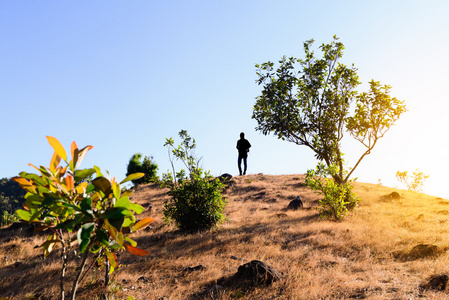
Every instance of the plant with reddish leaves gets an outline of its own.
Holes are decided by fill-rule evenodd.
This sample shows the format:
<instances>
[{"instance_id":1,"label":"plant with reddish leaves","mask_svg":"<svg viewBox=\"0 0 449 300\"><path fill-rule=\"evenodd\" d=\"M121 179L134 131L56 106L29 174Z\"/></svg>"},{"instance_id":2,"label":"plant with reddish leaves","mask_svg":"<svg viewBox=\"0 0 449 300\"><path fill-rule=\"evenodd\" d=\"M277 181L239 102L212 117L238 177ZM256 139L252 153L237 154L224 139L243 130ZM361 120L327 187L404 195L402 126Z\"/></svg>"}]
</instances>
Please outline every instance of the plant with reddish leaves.
<instances>
[{"instance_id":1,"label":"plant with reddish leaves","mask_svg":"<svg viewBox=\"0 0 449 300\"><path fill-rule=\"evenodd\" d=\"M76 293L79 283L90 268L84 271L89 255L94 255L94 262L106 266L106 285L110 275L118 265L115 252L124 249L135 255L143 256L150 252L136 247L137 243L126 235L149 225L154 219L148 217L136 222L135 214L141 214L144 210L143 206L130 202L131 190L121 190L120 184L143 177L142 173L131 174L119 183L103 174L97 166L86 169L78 169L87 152L94 147L89 145L80 150L74 141L71 145L71 160L68 160L67 154L64 148L56 138L47 136L47 138L54 151L49 167L29 165L35 168L40 174L21 172L18 177L12 178L26 190L24 208L15 211L22 221L39 224L38 230L48 230L50 234L46 241L41 245L45 256L49 255L59 243L62 247L61 256L62 260L61 279L61 299L65 299L64 280L66 271L73 242L77 241L79 246L78 250L83 256L77 269L71 292L71 299L75 299ZM65 166L60 165L63 159ZM76 232L76 238L71 236ZM96 178L91 180L95 173Z\"/></svg>"}]
</instances>

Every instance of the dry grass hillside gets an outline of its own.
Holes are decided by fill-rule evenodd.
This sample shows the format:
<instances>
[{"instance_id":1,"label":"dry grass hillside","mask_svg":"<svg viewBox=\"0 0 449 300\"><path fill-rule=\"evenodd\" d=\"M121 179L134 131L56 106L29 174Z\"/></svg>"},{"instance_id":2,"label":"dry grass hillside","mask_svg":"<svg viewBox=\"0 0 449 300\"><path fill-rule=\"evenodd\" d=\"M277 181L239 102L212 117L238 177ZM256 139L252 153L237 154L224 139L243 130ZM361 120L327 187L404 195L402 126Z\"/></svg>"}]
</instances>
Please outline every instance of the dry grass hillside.
<instances>
[{"instance_id":1,"label":"dry grass hillside","mask_svg":"<svg viewBox=\"0 0 449 300\"><path fill-rule=\"evenodd\" d=\"M316 210L320 196L305 187L303 175L286 175L274 176L260 174L233 178L233 184L223 193L229 202L226 211L229 220L212 231L189 235L180 233L174 227L163 224L161 210L166 197L165 190L153 185L137 187L133 200L144 206L152 203L152 208L140 216L150 216L156 219L150 229L134 234L139 246L152 252L144 257L135 257L123 252L119 255L120 267L114 274L110 286L106 289L101 286L103 275L99 270L89 273L81 284L77 299L125 299L129 296L139 299L383 299L449 299L449 293L442 284L441 291L420 288L432 275L449 273L449 201L437 197L370 184L356 183L354 191L363 199L359 207L340 222L320 220ZM43 235L31 237L12 235L5 228L0 233L0 299L57 299L59 292L59 257L57 252L44 259L39 249L32 248L44 241ZM228 286L213 293L207 292L236 273L239 266L252 260L260 260L280 271L283 278L269 286L248 288ZM290 201L300 195L305 207L295 211L285 209ZM394 190L401 194L400 198L388 197Z\"/></svg>"}]
</instances>

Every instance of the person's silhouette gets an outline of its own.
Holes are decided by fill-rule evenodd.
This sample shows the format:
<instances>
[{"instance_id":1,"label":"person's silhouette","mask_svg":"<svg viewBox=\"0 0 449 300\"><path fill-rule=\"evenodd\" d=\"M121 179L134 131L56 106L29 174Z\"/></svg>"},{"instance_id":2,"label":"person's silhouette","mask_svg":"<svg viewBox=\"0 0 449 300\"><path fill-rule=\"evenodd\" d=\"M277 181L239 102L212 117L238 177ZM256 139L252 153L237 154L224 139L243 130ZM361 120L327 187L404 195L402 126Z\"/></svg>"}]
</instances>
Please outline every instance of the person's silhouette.
<instances>
[{"instance_id":1,"label":"person's silhouette","mask_svg":"<svg viewBox=\"0 0 449 300\"><path fill-rule=\"evenodd\" d=\"M247 167L247 160L249 149L251 145L248 140L247 140L243 137L245 137L244 132L240 133L240 138L237 142L237 146L236 147L238 150L238 162L239 174L242 175L242 170L241 165L242 159L244 163L244 168L243 175L246 175Z\"/></svg>"}]
</instances>

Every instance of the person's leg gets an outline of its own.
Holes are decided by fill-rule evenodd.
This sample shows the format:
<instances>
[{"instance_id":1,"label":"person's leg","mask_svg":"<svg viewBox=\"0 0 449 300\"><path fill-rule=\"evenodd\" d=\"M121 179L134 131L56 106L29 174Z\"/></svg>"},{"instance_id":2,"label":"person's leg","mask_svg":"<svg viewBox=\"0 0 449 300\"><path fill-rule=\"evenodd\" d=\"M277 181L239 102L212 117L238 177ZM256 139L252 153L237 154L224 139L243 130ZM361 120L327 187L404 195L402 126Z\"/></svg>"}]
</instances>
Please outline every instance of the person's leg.
<instances>
[{"instance_id":1,"label":"person's leg","mask_svg":"<svg viewBox=\"0 0 449 300\"><path fill-rule=\"evenodd\" d=\"M239 155L238 160L238 162L239 174L242 175L241 163L242 159Z\"/></svg>"},{"instance_id":2,"label":"person's leg","mask_svg":"<svg viewBox=\"0 0 449 300\"><path fill-rule=\"evenodd\" d=\"M247 167L247 157L245 157L244 159L243 157L244 167L244 171L243 175L246 175Z\"/></svg>"}]
</instances>

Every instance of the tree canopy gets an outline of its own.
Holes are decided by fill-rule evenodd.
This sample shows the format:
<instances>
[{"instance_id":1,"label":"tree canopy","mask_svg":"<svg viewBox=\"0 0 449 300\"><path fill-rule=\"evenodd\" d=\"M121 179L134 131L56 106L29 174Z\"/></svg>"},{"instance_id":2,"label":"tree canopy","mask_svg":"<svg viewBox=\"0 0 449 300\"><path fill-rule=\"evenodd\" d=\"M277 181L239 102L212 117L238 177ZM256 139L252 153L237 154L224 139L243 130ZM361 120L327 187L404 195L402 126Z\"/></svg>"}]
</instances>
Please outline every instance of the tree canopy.
<instances>
[{"instance_id":1,"label":"tree canopy","mask_svg":"<svg viewBox=\"0 0 449 300\"><path fill-rule=\"evenodd\" d=\"M368 92L359 92L355 89L361 84L354 65L347 66L339 62L343 55L344 46L335 35L333 41L328 44L322 44L319 48L323 54L321 58L316 57L312 47L314 39L304 42L305 59L284 56L279 62L279 66L275 69L275 64L271 61L261 64L256 64L258 78L256 82L263 87L261 95L256 98L252 118L258 122L256 129L266 135L272 133L279 138L287 141L306 146L313 150L317 159L326 164L328 172L338 184L346 183L355 169L366 155L370 153L378 141L394 124L406 110L404 102L390 96L390 86L381 84L377 81L371 80L369 84L370 88ZM348 133L363 145L366 149L351 169L345 170L341 141L345 133Z\"/></svg>"}]
</instances>

